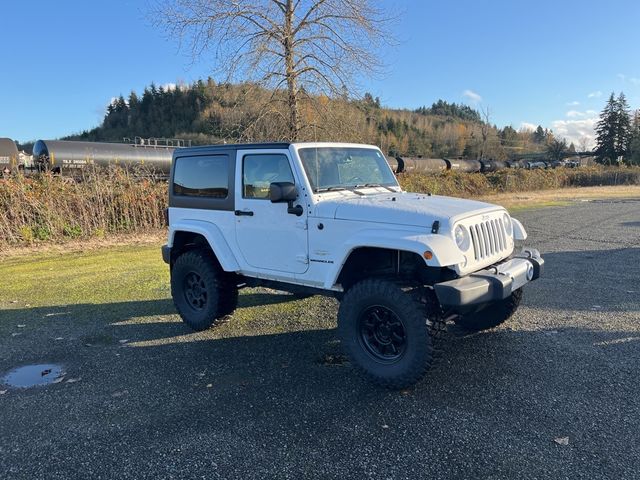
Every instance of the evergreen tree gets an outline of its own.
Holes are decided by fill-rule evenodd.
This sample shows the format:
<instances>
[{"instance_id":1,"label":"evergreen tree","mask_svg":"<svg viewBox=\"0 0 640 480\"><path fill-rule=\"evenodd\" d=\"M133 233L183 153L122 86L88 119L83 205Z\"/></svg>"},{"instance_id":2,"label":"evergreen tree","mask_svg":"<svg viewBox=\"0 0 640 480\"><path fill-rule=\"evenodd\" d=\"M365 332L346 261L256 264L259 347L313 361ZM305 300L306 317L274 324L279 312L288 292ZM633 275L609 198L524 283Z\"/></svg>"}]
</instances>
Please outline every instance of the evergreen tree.
<instances>
[{"instance_id":1,"label":"evergreen tree","mask_svg":"<svg viewBox=\"0 0 640 480\"><path fill-rule=\"evenodd\" d=\"M547 133L543 127L539 125L536 129L533 134L533 141L538 144L545 144L547 139Z\"/></svg>"},{"instance_id":2,"label":"evergreen tree","mask_svg":"<svg viewBox=\"0 0 640 480\"><path fill-rule=\"evenodd\" d=\"M640 165L640 110L636 110L634 114L633 122L630 135L629 144L627 151L627 155L625 159L626 162L631 165Z\"/></svg>"},{"instance_id":3,"label":"evergreen tree","mask_svg":"<svg viewBox=\"0 0 640 480\"><path fill-rule=\"evenodd\" d=\"M596 148L595 152L597 161L604 164L613 164L618 162L618 159L624 156L629 145L629 142L631 130L629 108L623 93L616 98L614 93L612 92L601 114L596 127Z\"/></svg>"},{"instance_id":4,"label":"evergreen tree","mask_svg":"<svg viewBox=\"0 0 640 480\"><path fill-rule=\"evenodd\" d=\"M628 103L623 92L618 95L616 112L617 116L617 152L619 157L625 157L628 149L631 136L631 117Z\"/></svg>"},{"instance_id":5,"label":"evergreen tree","mask_svg":"<svg viewBox=\"0 0 640 480\"><path fill-rule=\"evenodd\" d=\"M435 115L458 118L462 120L466 120L480 123L482 120L479 112L466 105L453 103L449 103L446 101L440 99L432 104L432 106L428 108L423 106L415 110L415 112L424 115Z\"/></svg>"},{"instance_id":6,"label":"evergreen tree","mask_svg":"<svg viewBox=\"0 0 640 480\"><path fill-rule=\"evenodd\" d=\"M560 161L564 158L568 151L567 143L565 139L559 140L552 136L547 146L547 154L552 160L556 161Z\"/></svg>"},{"instance_id":7,"label":"evergreen tree","mask_svg":"<svg viewBox=\"0 0 640 480\"><path fill-rule=\"evenodd\" d=\"M500 144L507 146L514 146L518 141L518 134L514 128L510 126L506 126L499 134L500 138Z\"/></svg>"}]
</instances>

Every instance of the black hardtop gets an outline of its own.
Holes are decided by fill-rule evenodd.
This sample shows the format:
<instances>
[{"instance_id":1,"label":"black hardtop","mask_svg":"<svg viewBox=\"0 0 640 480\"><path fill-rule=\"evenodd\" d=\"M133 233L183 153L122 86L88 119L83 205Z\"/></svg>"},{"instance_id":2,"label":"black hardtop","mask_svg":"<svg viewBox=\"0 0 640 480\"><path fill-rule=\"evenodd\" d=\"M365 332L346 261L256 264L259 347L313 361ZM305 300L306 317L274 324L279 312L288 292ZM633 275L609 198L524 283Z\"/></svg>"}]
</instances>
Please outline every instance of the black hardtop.
<instances>
[{"instance_id":1,"label":"black hardtop","mask_svg":"<svg viewBox=\"0 0 640 480\"><path fill-rule=\"evenodd\" d=\"M181 148L174 150L173 158L186 156L210 153L218 151L239 150L262 149L288 149L292 143L289 142L266 142L262 143L247 143L225 144L221 144Z\"/></svg>"}]
</instances>

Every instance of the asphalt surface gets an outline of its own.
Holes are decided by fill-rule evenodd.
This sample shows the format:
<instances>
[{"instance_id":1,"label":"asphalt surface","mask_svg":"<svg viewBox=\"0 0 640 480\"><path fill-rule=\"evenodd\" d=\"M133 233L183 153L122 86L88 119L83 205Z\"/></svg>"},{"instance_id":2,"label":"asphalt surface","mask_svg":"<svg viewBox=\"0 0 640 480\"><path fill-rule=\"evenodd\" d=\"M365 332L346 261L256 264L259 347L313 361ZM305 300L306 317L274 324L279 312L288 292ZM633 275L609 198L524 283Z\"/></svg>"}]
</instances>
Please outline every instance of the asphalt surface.
<instances>
[{"instance_id":1,"label":"asphalt surface","mask_svg":"<svg viewBox=\"0 0 640 480\"><path fill-rule=\"evenodd\" d=\"M170 300L150 301L142 305L148 320L129 322L129 304L65 307L77 321L65 322L75 341L51 342L62 325L34 331L28 336L0 338L0 375L16 366L32 363L63 363L67 373L63 383L23 390L7 389L0 397L0 478L256 478L323 478L636 479L640 474L640 200L583 202L569 207L540 209L517 214L531 234L527 244L541 249L546 260L545 277L527 287L522 307L505 326L468 336L452 327L443 360L418 386L403 392L384 391L361 379L341 355L335 331L335 301L323 299L313 311L317 329L297 330L295 314L283 313L281 334L195 337L176 318ZM288 301L286 297L252 293L270 302ZM27 309L21 314L40 315L52 309ZM0 321L15 318L16 312L0 311Z\"/></svg>"}]
</instances>

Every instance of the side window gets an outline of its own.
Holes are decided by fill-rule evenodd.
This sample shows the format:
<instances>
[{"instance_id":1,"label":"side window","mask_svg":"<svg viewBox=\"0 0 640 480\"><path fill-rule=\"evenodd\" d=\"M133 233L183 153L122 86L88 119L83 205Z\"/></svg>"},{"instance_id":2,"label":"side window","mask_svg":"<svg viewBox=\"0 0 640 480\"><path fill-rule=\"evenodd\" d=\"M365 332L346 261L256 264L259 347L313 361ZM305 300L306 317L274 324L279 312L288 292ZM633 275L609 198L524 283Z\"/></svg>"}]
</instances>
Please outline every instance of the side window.
<instances>
[{"instance_id":1,"label":"side window","mask_svg":"<svg viewBox=\"0 0 640 480\"><path fill-rule=\"evenodd\" d=\"M243 174L242 185L244 198L263 199L269 198L269 187L272 182L289 182L294 183L293 176L287 156L282 154L250 154L243 157Z\"/></svg>"},{"instance_id":2,"label":"side window","mask_svg":"<svg viewBox=\"0 0 640 480\"><path fill-rule=\"evenodd\" d=\"M196 197L219 198L227 198L229 191L229 157L225 155L209 156L181 157L176 158L176 162L174 170L173 189L173 193L176 195Z\"/></svg>"}]
</instances>

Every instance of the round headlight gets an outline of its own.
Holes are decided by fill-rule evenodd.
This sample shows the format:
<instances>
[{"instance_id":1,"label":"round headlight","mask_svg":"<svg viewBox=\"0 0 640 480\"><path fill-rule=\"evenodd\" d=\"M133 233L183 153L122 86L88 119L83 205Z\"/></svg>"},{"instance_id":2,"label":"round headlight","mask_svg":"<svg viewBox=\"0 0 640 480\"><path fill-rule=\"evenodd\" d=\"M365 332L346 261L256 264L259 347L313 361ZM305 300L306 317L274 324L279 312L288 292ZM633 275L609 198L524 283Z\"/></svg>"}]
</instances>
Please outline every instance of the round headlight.
<instances>
[{"instance_id":1,"label":"round headlight","mask_svg":"<svg viewBox=\"0 0 640 480\"><path fill-rule=\"evenodd\" d=\"M513 234L513 225L510 217L508 213L504 213L503 220L506 232L508 236L512 236Z\"/></svg>"},{"instance_id":2,"label":"round headlight","mask_svg":"<svg viewBox=\"0 0 640 480\"><path fill-rule=\"evenodd\" d=\"M458 225L454 231L455 240L457 245L461 251L465 251L469 248L470 244L470 236L466 228L462 225Z\"/></svg>"}]
</instances>

